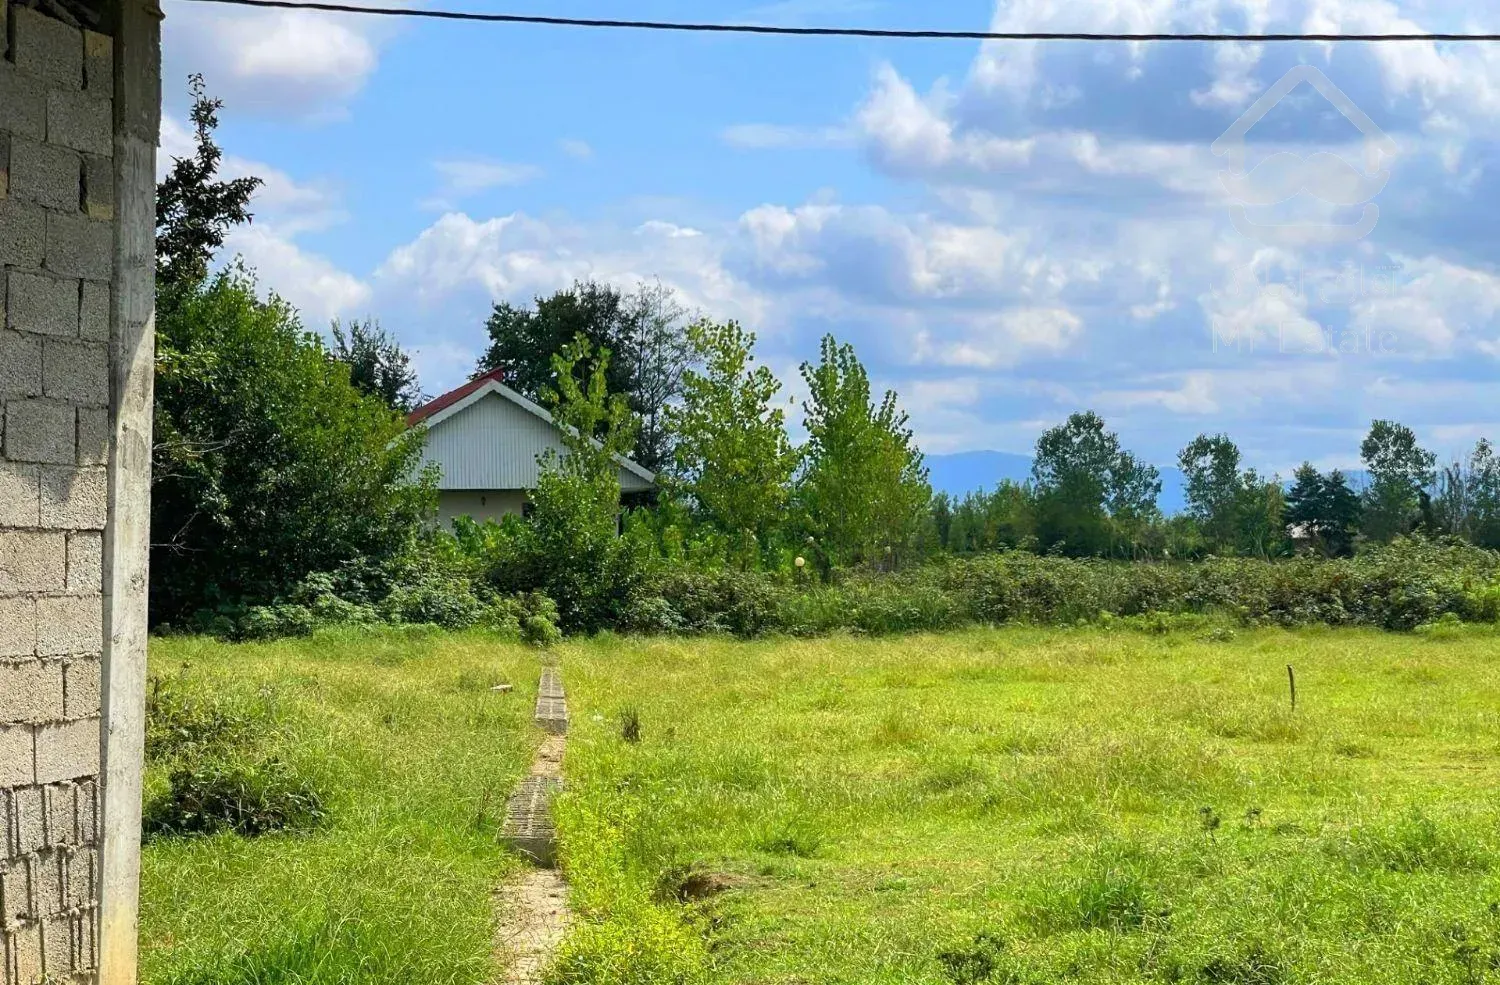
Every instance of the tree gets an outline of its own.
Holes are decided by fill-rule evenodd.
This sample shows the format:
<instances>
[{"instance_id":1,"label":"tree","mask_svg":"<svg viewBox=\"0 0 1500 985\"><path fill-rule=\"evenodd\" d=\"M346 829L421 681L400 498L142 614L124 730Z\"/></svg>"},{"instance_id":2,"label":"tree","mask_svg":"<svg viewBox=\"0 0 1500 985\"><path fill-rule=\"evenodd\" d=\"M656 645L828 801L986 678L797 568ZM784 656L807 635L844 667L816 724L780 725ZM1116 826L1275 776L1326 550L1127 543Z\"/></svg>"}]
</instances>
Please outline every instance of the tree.
<instances>
[{"instance_id":1,"label":"tree","mask_svg":"<svg viewBox=\"0 0 1500 985\"><path fill-rule=\"evenodd\" d=\"M753 365L755 336L731 321L723 324L701 321L689 327L687 334L694 356L704 364L702 371L688 370L684 376L682 405L668 409L666 420L676 436L675 471L699 516L727 535L746 538L763 550L785 517L791 479L798 458L787 437L783 411L771 405L782 386L768 367Z\"/></svg>"},{"instance_id":2,"label":"tree","mask_svg":"<svg viewBox=\"0 0 1500 985\"><path fill-rule=\"evenodd\" d=\"M180 288L157 321L156 436L153 465L151 610L154 622L180 620L200 610L272 603L308 575L364 560L380 563L398 554L436 510L434 484L418 472L422 434L407 429L399 415L351 386L347 368L331 358L319 338L303 330L292 308L277 298L260 301L250 275L235 267L198 286Z\"/></svg>"},{"instance_id":3,"label":"tree","mask_svg":"<svg viewBox=\"0 0 1500 985\"><path fill-rule=\"evenodd\" d=\"M1476 545L1491 548L1500 547L1500 463L1489 440L1481 438L1466 461L1454 461L1440 471L1437 477L1436 496L1432 503L1435 525L1445 533L1463 538Z\"/></svg>"},{"instance_id":4,"label":"tree","mask_svg":"<svg viewBox=\"0 0 1500 985\"><path fill-rule=\"evenodd\" d=\"M1391 421L1375 420L1361 446L1361 456L1372 481L1362 497L1364 509L1362 528L1365 535L1378 542L1387 542L1412 530L1421 516L1424 490L1434 483L1435 455L1419 447L1412 429Z\"/></svg>"},{"instance_id":5,"label":"tree","mask_svg":"<svg viewBox=\"0 0 1500 985\"><path fill-rule=\"evenodd\" d=\"M803 452L803 469L796 486L796 498L804 518L829 562L835 565L899 559L919 527L932 494L906 413L899 411L895 391L888 391L879 405L873 404L868 376L850 344L839 344L830 334L821 341L819 363L802 363L801 374L810 395L803 405L808 441Z\"/></svg>"},{"instance_id":6,"label":"tree","mask_svg":"<svg viewBox=\"0 0 1500 985\"><path fill-rule=\"evenodd\" d=\"M1179 453L1179 465L1186 478L1187 512L1196 519L1205 537L1215 550L1232 549L1238 538L1240 496L1243 489L1239 467L1241 455L1236 445L1224 434L1214 436L1199 435Z\"/></svg>"},{"instance_id":7,"label":"tree","mask_svg":"<svg viewBox=\"0 0 1500 985\"><path fill-rule=\"evenodd\" d=\"M1037 499L1037 531L1043 547L1082 555L1110 553L1117 530L1133 548L1147 524L1160 515L1155 503L1161 488L1158 470L1121 449L1117 434L1106 431L1103 420L1092 411L1072 414L1065 423L1045 431L1038 439L1032 470Z\"/></svg>"},{"instance_id":8,"label":"tree","mask_svg":"<svg viewBox=\"0 0 1500 985\"><path fill-rule=\"evenodd\" d=\"M217 179L223 153L213 139L223 101L207 98L203 75L195 74L189 77L189 87L194 103L189 117L195 132L196 146L194 156L174 159L170 172L157 186L157 284L170 295L175 289L200 284L206 279L212 257L222 245L227 231L236 225L250 222L249 201L263 180L248 176L227 180Z\"/></svg>"},{"instance_id":9,"label":"tree","mask_svg":"<svg viewBox=\"0 0 1500 985\"><path fill-rule=\"evenodd\" d=\"M491 342L476 367L479 373L502 369L507 385L538 402L547 388L556 385L554 357L577 338L586 339L592 352L610 351L605 382L609 393L622 396L644 425L638 429L633 458L648 469L659 470L670 462L670 436L665 427L664 408L680 395L682 372L688 360L682 310L669 288L647 284L628 296L613 286L591 282L579 282L546 298L536 297L533 309L502 302L496 304L485 326ZM575 364L574 377L582 383L591 376L592 361Z\"/></svg>"},{"instance_id":10,"label":"tree","mask_svg":"<svg viewBox=\"0 0 1500 985\"><path fill-rule=\"evenodd\" d=\"M1286 522L1312 543L1326 556L1346 556L1352 553L1354 538L1358 531L1361 514L1359 498L1349 486L1343 474L1336 469L1325 476L1309 463L1305 463L1294 472L1294 485L1286 497L1284 518Z\"/></svg>"},{"instance_id":11,"label":"tree","mask_svg":"<svg viewBox=\"0 0 1500 985\"><path fill-rule=\"evenodd\" d=\"M620 510L619 458L633 446L637 424L622 396L608 392L607 378L610 352L596 349L581 335L554 357L555 387L548 387L540 394L562 431L565 453L548 452L541 459L537 488L531 494L532 511L524 523L511 526L512 541L490 575L500 589L510 591L543 590L557 605L562 626L571 630L594 630L617 623L640 572L629 543L617 536ZM582 364L591 367L583 384L578 381L576 368Z\"/></svg>"},{"instance_id":12,"label":"tree","mask_svg":"<svg viewBox=\"0 0 1500 985\"><path fill-rule=\"evenodd\" d=\"M1240 475L1234 503L1235 546L1241 553L1267 559L1285 548L1285 497L1279 476L1263 479L1253 468Z\"/></svg>"},{"instance_id":13,"label":"tree","mask_svg":"<svg viewBox=\"0 0 1500 985\"><path fill-rule=\"evenodd\" d=\"M335 343L331 355L349 368L350 382L362 392L381 400L389 407L403 414L407 413L422 400L422 394L416 372L407 353L403 351L394 337L386 333L375 319L351 320L346 328L335 318L330 328Z\"/></svg>"}]
</instances>

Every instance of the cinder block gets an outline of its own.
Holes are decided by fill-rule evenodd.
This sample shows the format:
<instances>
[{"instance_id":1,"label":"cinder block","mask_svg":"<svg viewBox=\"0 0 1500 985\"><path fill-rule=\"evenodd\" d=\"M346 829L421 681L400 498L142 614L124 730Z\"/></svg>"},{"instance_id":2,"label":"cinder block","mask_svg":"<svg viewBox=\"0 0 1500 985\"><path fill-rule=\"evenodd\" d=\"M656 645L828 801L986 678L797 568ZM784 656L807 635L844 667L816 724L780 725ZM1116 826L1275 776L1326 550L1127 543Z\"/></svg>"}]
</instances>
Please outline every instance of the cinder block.
<instances>
[{"instance_id":1,"label":"cinder block","mask_svg":"<svg viewBox=\"0 0 1500 985\"><path fill-rule=\"evenodd\" d=\"M35 723L63 718L64 707L63 666L59 663L33 660L22 663L0 663L0 721L8 723Z\"/></svg>"},{"instance_id":2,"label":"cinder block","mask_svg":"<svg viewBox=\"0 0 1500 985\"><path fill-rule=\"evenodd\" d=\"M109 402L108 350L104 344L48 339L44 347L43 362L43 396L96 407L106 406Z\"/></svg>"},{"instance_id":3,"label":"cinder block","mask_svg":"<svg viewBox=\"0 0 1500 985\"><path fill-rule=\"evenodd\" d=\"M60 21L23 7L12 7L11 13L14 44L11 57L19 70L44 82L50 87L74 90L81 89L83 84L83 58L84 52L82 32Z\"/></svg>"},{"instance_id":4,"label":"cinder block","mask_svg":"<svg viewBox=\"0 0 1500 985\"><path fill-rule=\"evenodd\" d=\"M97 717L67 723L43 725L35 729L37 782L44 784L98 774L100 754L100 722Z\"/></svg>"},{"instance_id":5,"label":"cinder block","mask_svg":"<svg viewBox=\"0 0 1500 985\"><path fill-rule=\"evenodd\" d=\"M14 981L20 985L32 985L43 980L44 974L42 956L41 928L39 923L27 923L16 926L8 932L6 938L10 952L10 959L15 975Z\"/></svg>"},{"instance_id":6,"label":"cinder block","mask_svg":"<svg viewBox=\"0 0 1500 985\"><path fill-rule=\"evenodd\" d=\"M0 329L0 399L18 397L32 397L41 395L42 376L41 339L15 331Z\"/></svg>"},{"instance_id":7,"label":"cinder block","mask_svg":"<svg viewBox=\"0 0 1500 985\"><path fill-rule=\"evenodd\" d=\"M41 850L46 845L46 824L41 787L28 786L12 791L11 802L12 807L11 824L17 854L27 854Z\"/></svg>"},{"instance_id":8,"label":"cinder block","mask_svg":"<svg viewBox=\"0 0 1500 985\"><path fill-rule=\"evenodd\" d=\"M39 141L45 138L46 110L46 87L41 81L21 73L12 65L0 60L0 131L6 131L15 136Z\"/></svg>"},{"instance_id":9,"label":"cinder block","mask_svg":"<svg viewBox=\"0 0 1500 985\"><path fill-rule=\"evenodd\" d=\"M81 214L66 214L55 212L46 212L45 269L61 276L103 281L111 278L112 269L113 227L111 223L89 218Z\"/></svg>"},{"instance_id":10,"label":"cinder block","mask_svg":"<svg viewBox=\"0 0 1500 985\"><path fill-rule=\"evenodd\" d=\"M9 197L9 184L11 135L0 129L0 200ZM0 303L3 303L3 298L0 298ZM1 4L5 0L0 0Z\"/></svg>"},{"instance_id":11,"label":"cinder block","mask_svg":"<svg viewBox=\"0 0 1500 985\"><path fill-rule=\"evenodd\" d=\"M107 35L85 29L83 33L84 51L85 89L97 97L108 99L112 98L114 93L113 74L113 39Z\"/></svg>"},{"instance_id":12,"label":"cinder block","mask_svg":"<svg viewBox=\"0 0 1500 985\"><path fill-rule=\"evenodd\" d=\"M25 860L8 861L0 857L0 928L8 928L14 923L26 917L29 911L29 894L27 865ZM3 948L0 948L0 957L4 954ZM0 802L5 795L0 794ZM0 838L1 846L4 838Z\"/></svg>"},{"instance_id":13,"label":"cinder block","mask_svg":"<svg viewBox=\"0 0 1500 985\"><path fill-rule=\"evenodd\" d=\"M98 592L102 589L102 534L89 532L76 532L67 535L67 565L66 586L68 591L85 593Z\"/></svg>"},{"instance_id":14,"label":"cinder block","mask_svg":"<svg viewBox=\"0 0 1500 985\"><path fill-rule=\"evenodd\" d=\"M92 849L86 848L68 855L66 865L66 902L69 907L85 907L97 900L98 872L98 861L96 852Z\"/></svg>"},{"instance_id":15,"label":"cinder block","mask_svg":"<svg viewBox=\"0 0 1500 985\"><path fill-rule=\"evenodd\" d=\"M40 516L42 526L62 530L103 530L107 520L107 470L96 467L68 467L64 468L42 468L41 474Z\"/></svg>"},{"instance_id":16,"label":"cinder block","mask_svg":"<svg viewBox=\"0 0 1500 985\"><path fill-rule=\"evenodd\" d=\"M110 338L112 290L109 283L84 281L82 286L80 322L80 335L87 340L102 342L107 342Z\"/></svg>"},{"instance_id":17,"label":"cinder block","mask_svg":"<svg viewBox=\"0 0 1500 985\"><path fill-rule=\"evenodd\" d=\"M0 461L0 527L37 527L40 521L40 470L38 466Z\"/></svg>"},{"instance_id":18,"label":"cinder block","mask_svg":"<svg viewBox=\"0 0 1500 985\"><path fill-rule=\"evenodd\" d=\"M0 657L32 656L36 652L37 629L36 604L34 600L15 598L8 599L0 598Z\"/></svg>"},{"instance_id":19,"label":"cinder block","mask_svg":"<svg viewBox=\"0 0 1500 985\"><path fill-rule=\"evenodd\" d=\"M102 220L113 220L115 216L113 164L110 159L86 154L83 159L83 179L82 186L83 208L89 217Z\"/></svg>"},{"instance_id":20,"label":"cinder block","mask_svg":"<svg viewBox=\"0 0 1500 985\"><path fill-rule=\"evenodd\" d=\"M99 98L90 93L67 91L52 91L48 93L47 116L47 143L103 157L112 157L113 143L112 105L109 100Z\"/></svg>"},{"instance_id":21,"label":"cinder block","mask_svg":"<svg viewBox=\"0 0 1500 985\"><path fill-rule=\"evenodd\" d=\"M73 405L38 399L10 400L5 403L5 428L4 457L14 462L70 464L76 460L76 413Z\"/></svg>"},{"instance_id":22,"label":"cinder block","mask_svg":"<svg viewBox=\"0 0 1500 985\"><path fill-rule=\"evenodd\" d=\"M9 274L6 313L6 326L19 331L56 336L75 337L79 332L80 285L77 279L61 279L35 274L13 271Z\"/></svg>"},{"instance_id":23,"label":"cinder block","mask_svg":"<svg viewBox=\"0 0 1500 985\"><path fill-rule=\"evenodd\" d=\"M10 196L20 202L31 202L49 209L76 212L81 208L82 159L75 150L25 139L14 139L11 143Z\"/></svg>"},{"instance_id":24,"label":"cinder block","mask_svg":"<svg viewBox=\"0 0 1500 985\"><path fill-rule=\"evenodd\" d=\"M44 530L8 530L0 530L0 594L19 594L62 591L66 586L66 539L63 533Z\"/></svg>"},{"instance_id":25,"label":"cinder block","mask_svg":"<svg viewBox=\"0 0 1500 985\"><path fill-rule=\"evenodd\" d=\"M102 652L102 621L103 602L99 596L45 598L37 600L37 653L42 656L58 656L84 654L97 654ZM70 778L90 771L80 773L55 776L51 780Z\"/></svg>"},{"instance_id":26,"label":"cinder block","mask_svg":"<svg viewBox=\"0 0 1500 985\"><path fill-rule=\"evenodd\" d=\"M33 730L31 726L16 724L12 725L0 725L0 786L15 787L35 782L35 763L34 759ZM12 799L18 803L22 798L18 795Z\"/></svg>"},{"instance_id":27,"label":"cinder block","mask_svg":"<svg viewBox=\"0 0 1500 985\"><path fill-rule=\"evenodd\" d=\"M75 836L78 844L95 844L98 840L98 783L92 779L86 779L75 784Z\"/></svg>"},{"instance_id":28,"label":"cinder block","mask_svg":"<svg viewBox=\"0 0 1500 985\"><path fill-rule=\"evenodd\" d=\"M108 411L104 408L78 408L78 465L103 465L107 463L110 434Z\"/></svg>"},{"instance_id":29,"label":"cinder block","mask_svg":"<svg viewBox=\"0 0 1500 985\"><path fill-rule=\"evenodd\" d=\"M66 907L65 865L60 853L48 852L38 856L33 856L28 859L30 890L30 912L33 918L44 918L61 913Z\"/></svg>"},{"instance_id":30,"label":"cinder block","mask_svg":"<svg viewBox=\"0 0 1500 985\"><path fill-rule=\"evenodd\" d=\"M74 718L98 715L101 709L101 663L92 657L70 661L63 670L64 690L64 710L66 718Z\"/></svg>"},{"instance_id":31,"label":"cinder block","mask_svg":"<svg viewBox=\"0 0 1500 985\"><path fill-rule=\"evenodd\" d=\"M46 211L39 206L7 198L0 201L0 265L34 268L41 266L45 249Z\"/></svg>"},{"instance_id":32,"label":"cinder block","mask_svg":"<svg viewBox=\"0 0 1500 985\"><path fill-rule=\"evenodd\" d=\"M60 914L45 918L41 923L44 981L62 981L68 978L76 968L74 962L75 946L73 936L73 917Z\"/></svg>"}]
</instances>

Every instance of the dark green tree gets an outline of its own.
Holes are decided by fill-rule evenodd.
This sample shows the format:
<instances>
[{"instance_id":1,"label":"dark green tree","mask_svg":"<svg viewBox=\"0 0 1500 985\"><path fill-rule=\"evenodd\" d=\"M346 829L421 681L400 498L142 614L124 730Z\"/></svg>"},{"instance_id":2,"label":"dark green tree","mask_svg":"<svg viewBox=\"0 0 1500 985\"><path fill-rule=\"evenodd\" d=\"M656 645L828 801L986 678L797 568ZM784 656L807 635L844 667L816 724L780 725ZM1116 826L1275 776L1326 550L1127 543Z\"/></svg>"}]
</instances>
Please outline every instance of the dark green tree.
<instances>
[{"instance_id":1,"label":"dark green tree","mask_svg":"<svg viewBox=\"0 0 1500 985\"><path fill-rule=\"evenodd\" d=\"M666 466L671 459L670 433L665 424L665 408L682 393L682 373L690 359L682 311L669 288L650 284L629 295L610 285L585 281L547 297L536 297L532 308L497 302L485 326L490 342L475 370L479 373L500 369L508 386L538 402L547 388L557 386L553 357L581 336L593 352L610 351L605 377L609 394L622 396L641 422L632 457L653 472ZM592 360L574 365L575 378L582 384L593 374Z\"/></svg>"},{"instance_id":2,"label":"dark green tree","mask_svg":"<svg viewBox=\"0 0 1500 985\"><path fill-rule=\"evenodd\" d=\"M1158 471L1121 448L1117 434L1106 430L1103 420L1092 411L1072 414L1065 423L1045 431L1038 440L1032 469L1037 501L1037 534L1043 548L1075 555L1099 555L1111 553L1121 546L1133 551L1148 526L1160 515L1155 502L1162 488Z\"/></svg>"},{"instance_id":3,"label":"dark green tree","mask_svg":"<svg viewBox=\"0 0 1500 985\"><path fill-rule=\"evenodd\" d=\"M1435 480L1435 456L1418 445L1414 432L1409 428L1393 421L1375 420L1361 446L1361 456L1372 481L1362 496L1363 507L1362 530L1372 540L1383 543L1412 531L1423 516L1423 493Z\"/></svg>"},{"instance_id":4,"label":"dark green tree","mask_svg":"<svg viewBox=\"0 0 1500 985\"><path fill-rule=\"evenodd\" d=\"M202 74L189 77L189 89L194 101L189 117L195 132L196 147L193 156L174 159L170 172L157 186L156 242L158 283L168 297L176 290L204 282L214 255L222 245L227 231L236 225L250 222L249 201L263 180L247 176L224 181L217 177L223 153L213 140L222 101L208 98Z\"/></svg>"},{"instance_id":5,"label":"dark green tree","mask_svg":"<svg viewBox=\"0 0 1500 985\"><path fill-rule=\"evenodd\" d=\"M1240 471L1240 450L1225 434L1211 436L1204 434L1197 437L1180 452L1178 462L1186 480L1187 512L1197 521L1204 536L1213 549L1222 552L1233 550L1238 539L1239 503L1242 487Z\"/></svg>"},{"instance_id":6,"label":"dark green tree","mask_svg":"<svg viewBox=\"0 0 1500 985\"><path fill-rule=\"evenodd\" d=\"M422 395L417 374L408 355L393 336L389 334L374 319L355 320L345 326L335 319L330 327L334 342L332 356L348 367L351 383L362 392L379 399L394 410L405 414L421 401Z\"/></svg>"},{"instance_id":7,"label":"dark green tree","mask_svg":"<svg viewBox=\"0 0 1500 985\"><path fill-rule=\"evenodd\" d=\"M1305 463L1294 472L1292 488L1286 497L1284 519L1300 537L1310 542L1325 556L1347 556L1353 553L1354 540L1358 531L1361 514L1359 497L1349 486L1342 472L1336 470L1324 475L1309 463Z\"/></svg>"}]
</instances>

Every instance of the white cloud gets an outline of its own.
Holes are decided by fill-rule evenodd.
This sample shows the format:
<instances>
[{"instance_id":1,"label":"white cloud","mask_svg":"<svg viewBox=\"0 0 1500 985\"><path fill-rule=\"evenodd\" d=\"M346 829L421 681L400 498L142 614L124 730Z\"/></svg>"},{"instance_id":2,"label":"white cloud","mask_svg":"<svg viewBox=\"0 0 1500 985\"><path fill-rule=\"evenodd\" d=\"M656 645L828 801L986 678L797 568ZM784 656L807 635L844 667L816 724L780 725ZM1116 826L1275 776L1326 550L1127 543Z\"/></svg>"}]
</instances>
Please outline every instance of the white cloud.
<instances>
[{"instance_id":1,"label":"white cloud","mask_svg":"<svg viewBox=\"0 0 1500 985\"><path fill-rule=\"evenodd\" d=\"M449 193L462 196L495 187L526 183L541 176L541 170L535 166L479 159L448 159L434 162L433 167L445 181L444 189Z\"/></svg>"},{"instance_id":2,"label":"white cloud","mask_svg":"<svg viewBox=\"0 0 1500 985\"><path fill-rule=\"evenodd\" d=\"M841 126L811 127L749 123L733 125L725 128L720 135L722 141L729 146L748 150L841 148L851 146L855 143L855 135L849 128Z\"/></svg>"},{"instance_id":3,"label":"white cloud","mask_svg":"<svg viewBox=\"0 0 1500 985\"><path fill-rule=\"evenodd\" d=\"M1054 355L1064 352L1083 332L1083 322L1076 314L1062 307L1020 308L975 318L958 338L935 338L933 330L923 329L916 333L912 358L913 362L982 370L1011 367L1038 353Z\"/></svg>"},{"instance_id":4,"label":"white cloud","mask_svg":"<svg viewBox=\"0 0 1500 985\"><path fill-rule=\"evenodd\" d=\"M594 155L594 149L589 143L583 140L574 138L559 140L559 148L565 155L578 160L590 160Z\"/></svg>"},{"instance_id":5,"label":"white cloud","mask_svg":"<svg viewBox=\"0 0 1500 985\"><path fill-rule=\"evenodd\" d=\"M338 115L349 98L360 91L377 66L383 28L369 20L316 11L209 9L197 4L168 2L164 25L165 79L182 79L188 72L202 71L210 92L238 111L254 111L313 116Z\"/></svg>"},{"instance_id":6,"label":"white cloud","mask_svg":"<svg viewBox=\"0 0 1500 985\"><path fill-rule=\"evenodd\" d=\"M259 223L237 228L226 238L225 255L240 255L256 271L261 289L273 290L299 309L308 328L316 328L334 317L358 313L372 298L370 287L354 276L338 268L327 259L304 250L291 239Z\"/></svg>"}]
</instances>

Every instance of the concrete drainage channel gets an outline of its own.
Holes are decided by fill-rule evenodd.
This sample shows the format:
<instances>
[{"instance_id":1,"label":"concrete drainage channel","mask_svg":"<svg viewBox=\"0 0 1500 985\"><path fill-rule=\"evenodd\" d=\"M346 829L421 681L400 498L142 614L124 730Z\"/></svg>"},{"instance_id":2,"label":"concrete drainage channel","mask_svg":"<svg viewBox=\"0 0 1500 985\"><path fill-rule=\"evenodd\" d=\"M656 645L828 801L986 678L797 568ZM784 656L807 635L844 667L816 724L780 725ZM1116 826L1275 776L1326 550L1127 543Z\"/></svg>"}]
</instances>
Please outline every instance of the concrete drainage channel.
<instances>
[{"instance_id":1,"label":"concrete drainage channel","mask_svg":"<svg viewBox=\"0 0 1500 985\"><path fill-rule=\"evenodd\" d=\"M543 666L535 714L536 723L547 733L529 774L521 780L507 805L501 840L535 865L499 892L499 952L505 970L500 981L506 985L538 985L543 982L546 969L571 920L566 884L557 868L555 827L551 813L552 800L562 786L562 764L566 743L568 715L560 667Z\"/></svg>"}]
</instances>

